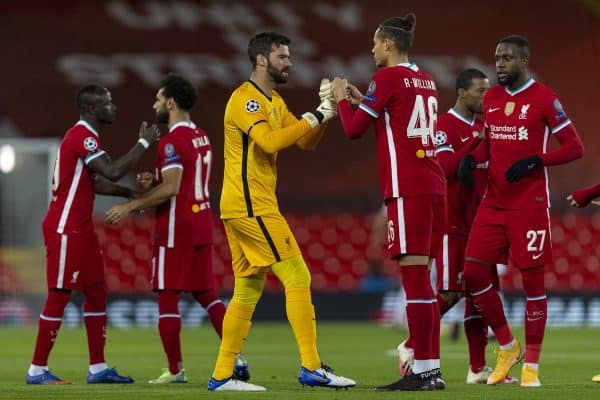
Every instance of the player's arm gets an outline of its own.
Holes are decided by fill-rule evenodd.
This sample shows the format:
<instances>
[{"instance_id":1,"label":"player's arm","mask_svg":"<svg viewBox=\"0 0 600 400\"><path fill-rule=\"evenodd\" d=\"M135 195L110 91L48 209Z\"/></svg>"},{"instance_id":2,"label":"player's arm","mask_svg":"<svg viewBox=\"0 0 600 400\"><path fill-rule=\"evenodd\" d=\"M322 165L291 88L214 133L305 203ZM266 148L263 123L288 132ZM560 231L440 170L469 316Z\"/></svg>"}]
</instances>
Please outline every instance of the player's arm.
<instances>
[{"instance_id":1,"label":"player's arm","mask_svg":"<svg viewBox=\"0 0 600 400\"><path fill-rule=\"evenodd\" d=\"M312 129L306 134L298 139L295 143L300 149L308 151L313 150L317 147L321 140L327 127L328 123L325 122ZM298 123L298 119L286 108L283 113L282 120L282 125L284 128Z\"/></svg>"},{"instance_id":2,"label":"player's arm","mask_svg":"<svg viewBox=\"0 0 600 400\"><path fill-rule=\"evenodd\" d=\"M439 163L444 171L446 178L457 176L459 166L461 159L472 151L479 143L479 141L473 141L468 145L463 147L457 151L454 150L452 146L437 146L435 152Z\"/></svg>"},{"instance_id":3,"label":"player's arm","mask_svg":"<svg viewBox=\"0 0 600 400\"><path fill-rule=\"evenodd\" d=\"M486 137L480 141L475 149L463 157L461 159L458 165L457 175L458 179L463 185L472 186L474 182L473 171L478 163L482 163L489 160L489 141Z\"/></svg>"},{"instance_id":4,"label":"player's arm","mask_svg":"<svg viewBox=\"0 0 600 400\"><path fill-rule=\"evenodd\" d=\"M115 196L128 198L132 198L138 196L139 192L127 187L119 185L109 181L102 177L97 176L95 182L95 194Z\"/></svg>"},{"instance_id":5,"label":"player's arm","mask_svg":"<svg viewBox=\"0 0 600 400\"><path fill-rule=\"evenodd\" d=\"M172 197L177 195L180 186L183 168L177 167L163 168L162 175L162 182L146 193L124 204L115 206L110 209L106 212L105 221L110 224L115 224L135 211L140 211L154 207L167 201Z\"/></svg>"},{"instance_id":6,"label":"player's arm","mask_svg":"<svg viewBox=\"0 0 600 400\"><path fill-rule=\"evenodd\" d=\"M547 97L550 99L542 104L542 109L546 123L550 128L551 132L556 138L560 144L559 148L541 155L535 154L517 161L510 166L505 173L505 179L510 182L516 182L529 173L543 166L551 166L564 164L582 157L584 150L583 144L574 126L566 114L557 98L555 95Z\"/></svg>"},{"instance_id":7,"label":"player's arm","mask_svg":"<svg viewBox=\"0 0 600 400\"><path fill-rule=\"evenodd\" d=\"M600 183L595 185L591 186L577 190L567 197L567 200L569 200L571 205L575 207L586 207L594 199L600 196Z\"/></svg>"},{"instance_id":8,"label":"player's arm","mask_svg":"<svg viewBox=\"0 0 600 400\"><path fill-rule=\"evenodd\" d=\"M137 142L125 155L114 161L113 162L107 152L99 153L96 157L93 154L85 158L86 165L96 173L111 181L116 181L126 174L130 170L133 165L137 163L147 148L158 139L160 133L158 129L155 125L148 127L146 122L143 122L139 132L139 138Z\"/></svg>"},{"instance_id":9,"label":"player's arm","mask_svg":"<svg viewBox=\"0 0 600 400\"><path fill-rule=\"evenodd\" d=\"M348 82L344 79L337 77L332 81L332 88L333 94L337 102L339 116L345 135L350 139L356 139L362 136L374 120L378 118L389 96L390 92L389 87L377 73L373 78L369 87L374 89L368 91L366 96L362 96L362 100L355 111L353 108L349 98Z\"/></svg>"}]
</instances>

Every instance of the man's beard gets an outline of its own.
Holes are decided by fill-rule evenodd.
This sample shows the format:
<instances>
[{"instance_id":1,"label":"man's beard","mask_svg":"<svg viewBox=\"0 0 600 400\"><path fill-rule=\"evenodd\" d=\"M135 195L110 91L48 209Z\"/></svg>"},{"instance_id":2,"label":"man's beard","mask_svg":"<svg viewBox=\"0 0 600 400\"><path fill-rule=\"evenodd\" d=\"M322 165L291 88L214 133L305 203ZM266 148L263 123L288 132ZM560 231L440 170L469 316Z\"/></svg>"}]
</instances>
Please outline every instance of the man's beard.
<instances>
[{"instance_id":1,"label":"man's beard","mask_svg":"<svg viewBox=\"0 0 600 400\"><path fill-rule=\"evenodd\" d=\"M168 111L159 111L158 113L157 111L156 117L157 121L162 124L168 124L169 120L169 115Z\"/></svg>"},{"instance_id":2,"label":"man's beard","mask_svg":"<svg viewBox=\"0 0 600 400\"><path fill-rule=\"evenodd\" d=\"M289 72L289 69L287 69L280 71L273 67L271 63L269 63L268 68L267 70L269 74L273 79L276 84L282 84L287 83L288 77L283 75L284 72L287 73Z\"/></svg>"}]
</instances>

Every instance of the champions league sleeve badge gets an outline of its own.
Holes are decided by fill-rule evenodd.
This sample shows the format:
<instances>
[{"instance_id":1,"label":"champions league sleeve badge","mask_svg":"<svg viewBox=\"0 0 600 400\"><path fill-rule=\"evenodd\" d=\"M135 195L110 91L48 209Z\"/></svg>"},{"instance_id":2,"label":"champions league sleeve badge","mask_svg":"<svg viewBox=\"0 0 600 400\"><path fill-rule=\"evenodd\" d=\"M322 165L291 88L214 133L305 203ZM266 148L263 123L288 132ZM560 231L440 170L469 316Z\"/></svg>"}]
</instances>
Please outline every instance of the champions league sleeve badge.
<instances>
[{"instance_id":1,"label":"champions league sleeve badge","mask_svg":"<svg viewBox=\"0 0 600 400\"><path fill-rule=\"evenodd\" d=\"M83 142L83 145L86 150L90 152L93 152L97 150L98 146L98 144L95 138L93 137L86 137Z\"/></svg>"},{"instance_id":2,"label":"champions league sleeve badge","mask_svg":"<svg viewBox=\"0 0 600 400\"><path fill-rule=\"evenodd\" d=\"M250 113L255 113L260 110L260 106L259 102L253 99L251 99L247 101L245 105L246 111Z\"/></svg>"}]
</instances>

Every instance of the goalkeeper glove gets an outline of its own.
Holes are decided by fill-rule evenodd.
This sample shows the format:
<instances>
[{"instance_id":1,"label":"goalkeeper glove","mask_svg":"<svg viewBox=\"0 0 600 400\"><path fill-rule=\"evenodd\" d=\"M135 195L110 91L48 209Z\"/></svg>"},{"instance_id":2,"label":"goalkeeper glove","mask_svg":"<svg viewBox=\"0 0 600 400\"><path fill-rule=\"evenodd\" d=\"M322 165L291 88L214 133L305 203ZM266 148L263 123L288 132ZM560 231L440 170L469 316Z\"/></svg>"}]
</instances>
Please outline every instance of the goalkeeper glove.
<instances>
[{"instance_id":1,"label":"goalkeeper glove","mask_svg":"<svg viewBox=\"0 0 600 400\"><path fill-rule=\"evenodd\" d=\"M477 166L474 159L471 155L467 155L462 158L459 164L458 173L458 179L463 185L468 186L472 186L474 182L473 173L473 169Z\"/></svg>"},{"instance_id":2,"label":"goalkeeper glove","mask_svg":"<svg viewBox=\"0 0 600 400\"><path fill-rule=\"evenodd\" d=\"M302 118L306 119L310 124L312 128L315 128L318 124L326 122L337 115L337 107L334 101L330 100L324 100L317 108L315 112L307 112L302 115Z\"/></svg>"},{"instance_id":3,"label":"goalkeeper glove","mask_svg":"<svg viewBox=\"0 0 600 400\"><path fill-rule=\"evenodd\" d=\"M527 174L539 168L543 165L543 161L540 156L535 155L530 157L524 158L517 161L510 166L505 173L505 179L509 182L517 182L523 178Z\"/></svg>"},{"instance_id":4,"label":"goalkeeper glove","mask_svg":"<svg viewBox=\"0 0 600 400\"><path fill-rule=\"evenodd\" d=\"M321 100L321 101L330 100L335 100L335 98L332 91L332 85L330 80L326 78L322 78L321 81L319 91L319 96Z\"/></svg>"}]
</instances>

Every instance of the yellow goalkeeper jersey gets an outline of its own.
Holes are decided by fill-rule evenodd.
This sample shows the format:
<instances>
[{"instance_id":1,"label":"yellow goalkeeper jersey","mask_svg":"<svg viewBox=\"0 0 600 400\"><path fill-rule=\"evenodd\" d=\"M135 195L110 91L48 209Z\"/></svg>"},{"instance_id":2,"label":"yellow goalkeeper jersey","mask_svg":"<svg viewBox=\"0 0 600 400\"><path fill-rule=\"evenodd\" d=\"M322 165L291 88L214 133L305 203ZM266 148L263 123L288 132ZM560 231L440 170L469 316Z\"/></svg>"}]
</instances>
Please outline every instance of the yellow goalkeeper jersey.
<instances>
[{"instance_id":1,"label":"yellow goalkeeper jersey","mask_svg":"<svg viewBox=\"0 0 600 400\"><path fill-rule=\"evenodd\" d=\"M290 145L313 129L305 119L298 120L288 109L283 99L277 92L273 91L270 98L251 81L246 81L232 93L225 109L224 122L224 178L220 204L221 218L225 219L258 216L271 213L279 213L278 203L275 195L277 176L276 162L277 158L277 151ZM260 139L261 146L255 142Z\"/></svg>"}]
</instances>

